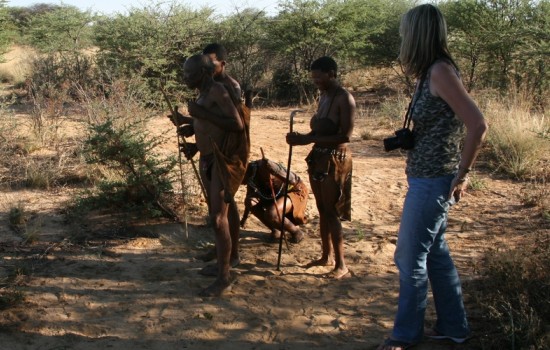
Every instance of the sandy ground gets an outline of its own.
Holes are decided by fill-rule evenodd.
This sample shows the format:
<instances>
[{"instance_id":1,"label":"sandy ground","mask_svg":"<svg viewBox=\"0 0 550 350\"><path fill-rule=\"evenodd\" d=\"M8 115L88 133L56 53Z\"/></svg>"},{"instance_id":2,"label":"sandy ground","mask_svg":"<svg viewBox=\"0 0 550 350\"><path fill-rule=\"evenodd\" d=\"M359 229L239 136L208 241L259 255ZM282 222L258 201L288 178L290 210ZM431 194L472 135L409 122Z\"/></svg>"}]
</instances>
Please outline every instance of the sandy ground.
<instances>
[{"instance_id":1,"label":"sandy ground","mask_svg":"<svg viewBox=\"0 0 550 350\"><path fill-rule=\"evenodd\" d=\"M241 265L234 269L237 279L231 291L221 298L200 298L197 293L213 281L196 273L206 264L194 258L207 248L213 237L202 217L190 219L187 238L183 226L174 222L140 221L122 227L109 215L95 218L90 224L90 240L84 244L75 244L67 239L72 233L63 216L64 203L76 193L70 188L47 192L34 190L3 191L2 196L0 236L1 278L15 270L22 273L21 290L26 298L22 304L0 312L0 349L240 349L375 349L392 327L398 289L398 275L392 259L403 199L407 187L404 172L404 156L397 151L389 154L383 151L381 139L391 130L371 131L374 139L362 140L360 136L368 121L359 119L351 146L354 158L353 183L353 221L344 223L346 259L353 276L337 281L323 278L329 267L303 268L305 264L320 256L318 217L312 194L308 206L309 223L304 227L308 237L298 245L283 246L281 269L277 270L278 244L269 243L267 230L252 216L241 235ZM525 234L541 228L533 224L534 210L523 207L519 201L520 184L493 178L479 171L477 177L488 185L485 189L471 193L452 210L447 237L464 284L465 298L473 329L480 337L481 318L472 301L474 291L470 285L486 251L508 246ZM289 149L284 142L290 109L262 109L253 112L252 128L253 158L258 158L262 146L269 158L286 164ZM20 200L33 212L32 222L39 235L39 240L33 244L21 244L22 238L7 226L7 211ZM479 337L462 346L427 340L417 349L479 349ZM304 159L310 146L293 147L292 169L307 179ZM307 131L308 114L296 116L295 131ZM160 128L169 128L169 122L162 116L153 122ZM433 304L428 306L427 327L434 321ZM242 212L243 187L236 196Z\"/></svg>"}]
</instances>

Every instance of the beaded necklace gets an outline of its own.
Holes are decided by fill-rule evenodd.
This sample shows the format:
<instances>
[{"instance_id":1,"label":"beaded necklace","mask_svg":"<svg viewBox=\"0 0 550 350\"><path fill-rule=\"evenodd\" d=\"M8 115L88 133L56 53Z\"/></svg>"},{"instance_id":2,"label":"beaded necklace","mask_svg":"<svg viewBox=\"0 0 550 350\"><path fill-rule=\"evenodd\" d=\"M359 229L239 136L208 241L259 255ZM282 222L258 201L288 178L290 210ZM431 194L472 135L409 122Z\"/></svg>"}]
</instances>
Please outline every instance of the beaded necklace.
<instances>
[{"instance_id":1,"label":"beaded necklace","mask_svg":"<svg viewBox=\"0 0 550 350\"><path fill-rule=\"evenodd\" d=\"M254 181L256 177L258 166L257 162L252 162L250 165L252 166L253 172L249 179L247 183L257 195L261 198L265 200L272 200L273 198L271 194L267 195L264 194L259 187ZM275 198L279 198L279 197L282 193L282 191L284 187L285 186L281 185L277 193L276 192Z\"/></svg>"}]
</instances>

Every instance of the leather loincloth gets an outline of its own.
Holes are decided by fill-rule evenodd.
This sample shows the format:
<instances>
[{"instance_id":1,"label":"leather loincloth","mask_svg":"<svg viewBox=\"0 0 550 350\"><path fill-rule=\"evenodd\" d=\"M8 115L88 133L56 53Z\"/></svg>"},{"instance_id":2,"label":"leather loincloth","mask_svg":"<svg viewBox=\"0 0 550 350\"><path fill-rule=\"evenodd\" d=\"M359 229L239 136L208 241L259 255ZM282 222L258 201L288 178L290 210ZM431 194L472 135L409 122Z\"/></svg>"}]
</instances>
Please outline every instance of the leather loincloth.
<instances>
[{"instance_id":1,"label":"leather loincloth","mask_svg":"<svg viewBox=\"0 0 550 350\"><path fill-rule=\"evenodd\" d=\"M291 221L296 225L301 225L307 223L307 218L305 214L307 206L307 201L309 192L308 188L302 180L301 180L286 193L288 197L292 203L292 216Z\"/></svg>"},{"instance_id":2,"label":"leather loincloth","mask_svg":"<svg viewBox=\"0 0 550 350\"><path fill-rule=\"evenodd\" d=\"M242 103L236 106L244 126L243 130L235 132L228 132L220 148L213 142L214 157L224 189L224 202L230 203L233 199L245 175L247 167L250 151L250 137L249 133L250 121L250 110Z\"/></svg>"},{"instance_id":3,"label":"leather loincloth","mask_svg":"<svg viewBox=\"0 0 550 350\"><path fill-rule=\"evenodd\" d=\"M337 212L341 220L347 221L351 221L351 205L352 171L352 160L351 153L347 147L341 150L337 150L328 148L324 148L314 147L305 159L308 165L308 172L311 183L316 182L331 181L339 190L339 196L336 204L335 204Z\"/></svg>"}]
</instances>

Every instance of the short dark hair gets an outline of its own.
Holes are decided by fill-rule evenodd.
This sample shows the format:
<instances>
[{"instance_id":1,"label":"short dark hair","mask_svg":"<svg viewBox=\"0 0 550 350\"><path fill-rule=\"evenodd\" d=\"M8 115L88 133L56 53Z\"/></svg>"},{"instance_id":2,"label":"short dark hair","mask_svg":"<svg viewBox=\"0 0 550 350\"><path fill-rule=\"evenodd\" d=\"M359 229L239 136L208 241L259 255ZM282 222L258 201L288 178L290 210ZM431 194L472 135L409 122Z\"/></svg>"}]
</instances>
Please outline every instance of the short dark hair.
<instances>
[{"instance_id":1,"label":"short dark hair","mask_svg":"<svg viewBox=\"0 0 550 350\"><path fill-rule=\"evenodd\" d=\"M216 56L218 60L223 61L227 60L227 52L226 48L222 45L217 43L211 43L206 46L203 50L203 54L207 55L210 54L214 53Z\"/></svg>"},{"instance_id":2,"label":"short dark hair","mask_svg":"<svg viewBox=\"0 0 550 350\"><path fill-rule=\"evenodd\" d=\"M207 55L203 54L197 54L190 57L188 57L186 61L194 62L192 63L196 64L197 69L198 68L204 68L209 74L213 74L214 70L214 65L211 60Z\"/></svg>"},{"instance_id":3,"label":"short dark hair","mask_svg":"<svg viewBox=\"0 0 550 350\"><path fill-rule=\"evenodd\" d=\"M311 71L316 70L318 70L322 72L327 73L331 71L337 72L337 64L335 60L328 56L324 56L315 60L311 65L310 69Z\"/></svg>"}]
</instances>

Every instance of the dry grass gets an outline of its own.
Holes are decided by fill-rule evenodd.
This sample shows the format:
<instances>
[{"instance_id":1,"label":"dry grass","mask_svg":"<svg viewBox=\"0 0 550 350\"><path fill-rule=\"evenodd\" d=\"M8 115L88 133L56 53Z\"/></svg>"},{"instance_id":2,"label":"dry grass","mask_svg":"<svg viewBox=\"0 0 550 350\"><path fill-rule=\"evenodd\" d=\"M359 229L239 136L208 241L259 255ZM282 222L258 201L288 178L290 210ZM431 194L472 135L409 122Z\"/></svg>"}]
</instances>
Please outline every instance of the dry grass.
<instances>
[{"instance_id":1,"label":"dry grass","mask_svg":"<svg viewBox=\"0 0 550 350\"><path fill-rule=\"evenodd\" d=\"M549 156L550 148L550 121L546 113L531 111L529 105L522 100L514 99L505 101L493 98L494 99L484 99L483 110L489 124L488 142L493 168L518 179L528 179L536 177L547 177L550 172Z\"/></svg>"},{"instance_id":2,"label":"dry grass","mask_svg":"<svg viewBox=\"0 0 550 350\"><path fill-rule=\"evenodd\" d=\"M30 74L30 63L36 52L32 48L23 46L15 46L4 55L4 61L0 63L0 82L9 83L16 86L24 83L26 79Z\"/></svg>"}]
</instances>

